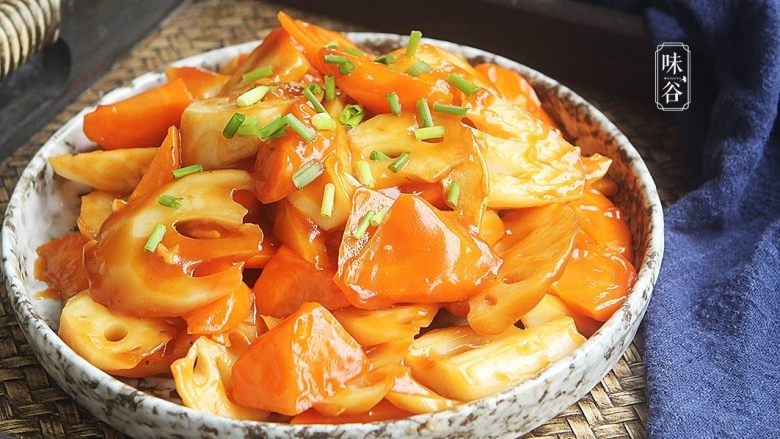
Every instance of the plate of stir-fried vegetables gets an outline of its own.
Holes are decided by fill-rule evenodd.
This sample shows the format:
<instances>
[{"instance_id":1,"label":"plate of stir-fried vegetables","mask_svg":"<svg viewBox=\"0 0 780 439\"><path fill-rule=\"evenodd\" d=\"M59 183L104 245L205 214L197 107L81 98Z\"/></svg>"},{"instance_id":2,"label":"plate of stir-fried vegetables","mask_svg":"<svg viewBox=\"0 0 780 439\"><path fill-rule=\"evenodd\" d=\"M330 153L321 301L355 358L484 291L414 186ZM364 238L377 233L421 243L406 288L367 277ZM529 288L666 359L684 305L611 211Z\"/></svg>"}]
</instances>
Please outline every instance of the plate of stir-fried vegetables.
<instances>
[{"instance_id":1,"label":"plate of stir-fried vegetables","mask_svg":"<svg viewBox=\"0 0 780 439\"><path fill-rule=\"evenodd\" d=\"M5 271L13 304L43 364L61 385L101 418L127 432L141 436L210 435L422 435L477 434L484 437L523 433L577 400L611 368L631 340L647 303L662 251L661 210L651 178L632 146L601 114L571 92L530 69L477 50L421 38L419 30L406 37L378 34L343 34L279 14L280 25L259 42L228 48L179 62L112 93L65 125L32 161L11 201L3 233Z\"/></svg>"}]
</instances>

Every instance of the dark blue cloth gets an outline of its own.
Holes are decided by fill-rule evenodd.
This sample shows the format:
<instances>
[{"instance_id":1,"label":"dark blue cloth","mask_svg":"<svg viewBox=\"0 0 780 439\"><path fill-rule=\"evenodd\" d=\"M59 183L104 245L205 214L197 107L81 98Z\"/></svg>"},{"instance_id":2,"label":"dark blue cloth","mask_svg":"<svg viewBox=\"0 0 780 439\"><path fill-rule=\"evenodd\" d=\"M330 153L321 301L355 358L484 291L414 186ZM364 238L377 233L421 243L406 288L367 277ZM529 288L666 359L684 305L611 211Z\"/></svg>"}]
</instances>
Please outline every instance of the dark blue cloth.
<instances>
[{"instance_id":1,"label":"dark blue cloth","mask_svg":"<svg viewBox=\"0 0 780 439\"><path fill-rule=\"evenodd\" d=\"M780 438L780 127L777 108L780 98L780 6L775 2L748 0L670 0L664 7L648 10L646 16L652 36L659 41L686 41L692 49L692 103L690 109L679 116L680 140L689 156L691 175L701 179L702 186L666 210L666 249L661 271L646 317L645 357L650 408L649 431L652 437L669 438L736 437Z\"/></svg>"}]
</instances>

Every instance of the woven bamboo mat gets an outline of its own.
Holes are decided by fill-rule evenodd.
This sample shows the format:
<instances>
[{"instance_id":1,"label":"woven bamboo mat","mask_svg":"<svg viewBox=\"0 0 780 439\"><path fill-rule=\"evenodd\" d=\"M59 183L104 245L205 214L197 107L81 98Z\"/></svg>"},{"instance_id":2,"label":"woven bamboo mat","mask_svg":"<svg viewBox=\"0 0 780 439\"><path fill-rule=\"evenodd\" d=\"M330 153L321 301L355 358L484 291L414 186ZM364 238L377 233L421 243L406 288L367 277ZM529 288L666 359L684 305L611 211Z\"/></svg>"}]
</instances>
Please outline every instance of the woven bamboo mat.
<instances>
[{"instance_id":1,"label":"woven bamboo mat","mask_svg":"<svg viewBox=\"0 0 780 439\"><path fill-rule=\"evenodd\" d=\"M198 0L185 3L171 14L156 30L138 44L104 76L13 155L0 165L0 208L3 213L18 178L31 157L56 129L85 106L96 101L102 93L128 83L131 79L148 71L160 69L171 61L221 47L260 38L277 25L275 13L282 6L265 1ZM122 438L121 434L92 416L71 399L51 380L35 358L20 330L4 293L0 312L0 432L18 437L41 438ZM546 424L533 431L528 437L545 438L642 438L646 436L647 406L640 334L616 366L592 392ZM610 94L571 85L606 113L639 149L655 178L663 201L668 204L686 192L680 158L673 148L671 122L667 115L657 112L649 102L628 103ZM293 15L341 30L366 30L344 23L286 8Z\"/></svg>"}]
</instances>

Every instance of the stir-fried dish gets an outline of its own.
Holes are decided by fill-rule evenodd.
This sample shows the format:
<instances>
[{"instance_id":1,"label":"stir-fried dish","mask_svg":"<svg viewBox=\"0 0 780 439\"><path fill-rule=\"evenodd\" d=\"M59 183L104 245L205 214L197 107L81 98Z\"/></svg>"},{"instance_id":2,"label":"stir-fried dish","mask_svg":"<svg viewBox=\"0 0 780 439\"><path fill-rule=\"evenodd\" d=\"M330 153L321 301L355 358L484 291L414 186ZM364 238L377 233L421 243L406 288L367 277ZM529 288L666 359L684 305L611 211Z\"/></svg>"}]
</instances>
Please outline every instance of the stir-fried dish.
<instances>
[{"instance_id":1,"label":"stir-fried dish","mask_svg":"<svg viewBox=\"0 0 780 439\"><path fill-rule=\"evenodd\" d=\"M84 117L84 132L100 149L49 158L56 174L94 189L81 197L78 231L40 246L37 274L64 303L58 334L76 353L107 373L122 377L172 376L181 401L189 407L230 418L298 423L344 423L393 419L449 408L508 388L531 377L583 344L623 302L635 279L630 234L619 209L607 198L618 190L606 174L612 160L597 154L587 156L566 140L523 76L494 64L472 66L461 56L421 41L421 33L413 31L406 46L382 55L367 54L343 35L279 14L280 23L253 52L231 59L217 72L194 67L168 67L166 83L114 104L100 106Z\"/></svg>"}]
</instances>

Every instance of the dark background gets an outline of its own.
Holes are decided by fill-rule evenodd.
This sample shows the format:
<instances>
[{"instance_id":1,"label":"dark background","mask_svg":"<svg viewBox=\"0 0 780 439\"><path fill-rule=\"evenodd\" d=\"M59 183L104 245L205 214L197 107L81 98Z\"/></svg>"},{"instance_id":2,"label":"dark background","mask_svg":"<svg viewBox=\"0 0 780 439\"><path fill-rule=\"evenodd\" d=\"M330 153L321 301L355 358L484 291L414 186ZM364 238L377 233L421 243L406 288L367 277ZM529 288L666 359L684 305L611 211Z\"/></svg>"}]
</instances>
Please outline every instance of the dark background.
<instances>
[{"instance_id":1,"label":"dark background","mask_svg":"<svg viewBox=\"0 0 780 439\"><path fill-rule=\"evenodd\" d=\"M574 88L592 88L620 95L624 100L652 105L653 83L652 46L646 36L638 1L600 0L581 1L567 0L463 0L431 1L389 0L381 1L353 0L335 1L287 0L279 3L335 17L380 32L408 33L410 29L422 29L425 36L471 45L506 56L539 70ZM0 159L4 159L101 75L121 56L141 38L150 32L181 0L64 0L60 41L36 55L24 66L0 83Z\"/></svg>"}]
</instances>

